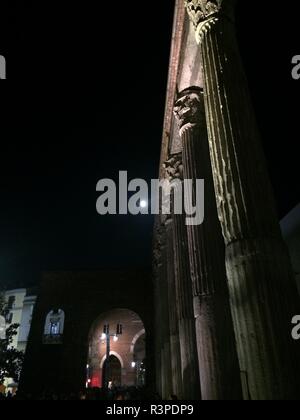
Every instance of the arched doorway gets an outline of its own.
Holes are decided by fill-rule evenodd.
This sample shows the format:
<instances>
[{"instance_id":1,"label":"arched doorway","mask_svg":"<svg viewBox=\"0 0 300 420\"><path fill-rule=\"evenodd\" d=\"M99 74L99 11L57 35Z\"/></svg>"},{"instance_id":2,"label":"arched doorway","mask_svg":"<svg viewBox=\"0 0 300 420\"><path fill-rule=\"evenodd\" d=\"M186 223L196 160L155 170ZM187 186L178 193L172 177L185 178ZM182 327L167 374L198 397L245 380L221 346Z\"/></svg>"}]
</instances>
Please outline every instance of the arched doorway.
<instances>
[{"instance_id":1,"label":"arched doorway","mask_svg":"<svg viewBox=\"0 0 300 420\"><path fill-rule=\"evenodd\" d=\"M122 384L122 369L121 364L119 360L116 356L112 355L111 354L109 358L109 362L107 365L107 360L105 360L103 365L102 372L102 382L103 384L108 383L110 388L111 387L120 387Z\"/></svg>"},{"instance_id":2,"label":"arched doorway","mask_svg":"<svg viewBox=\"0 0 300 420\"><path fill-rule=\"evenodd\" d=\"M142 321L138 314L128 309L115 309L108 312L101 314L93 324L90 331L89 340L89 352L87 366L87 387L103 387L108 385L109 382L111 386L145 386L145 365L144 361L146 356L146 332ZM107 354L109 351L109 369L107 369Z\"/></svg>"}]
</instances>

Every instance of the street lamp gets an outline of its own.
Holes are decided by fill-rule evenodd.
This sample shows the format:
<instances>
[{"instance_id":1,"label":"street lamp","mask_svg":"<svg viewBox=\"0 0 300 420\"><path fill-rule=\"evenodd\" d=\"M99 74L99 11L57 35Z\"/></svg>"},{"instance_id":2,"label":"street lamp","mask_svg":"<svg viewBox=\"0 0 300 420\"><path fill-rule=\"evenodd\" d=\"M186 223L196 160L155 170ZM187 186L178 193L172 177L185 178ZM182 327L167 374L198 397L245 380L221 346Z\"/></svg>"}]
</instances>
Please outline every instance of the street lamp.
<instances>
[{"instance_id":1,"label":"street lamp","mask_svg":"<svg viewBox=\"0 0 300 420\"><path fill-rule=\"evenodd\" d=\"M103 332L101 336L101 340L106 340L106 350L105 371L105 377L104 388L108 389L109 385L110 368L110 364L109 360L110 356L110 341L112 337L114 342L117 342L119 338L117 336L122 335L123 331L123 325L119 323L117 326L116 333L112 334L110 334L110 328L109 324L105 324L104 327Z\"/></svg>"},{"instance_id":2,"label":"street lamp","mask_svg":"<svg viewBox=\"0 0 300 420\"><path fill-rule=\"evenodd\" d=\"M89 387L91 383L90 374L90 367L88 363L86 366L86 388L90 388Z\"/></svg>"}]
</instances>

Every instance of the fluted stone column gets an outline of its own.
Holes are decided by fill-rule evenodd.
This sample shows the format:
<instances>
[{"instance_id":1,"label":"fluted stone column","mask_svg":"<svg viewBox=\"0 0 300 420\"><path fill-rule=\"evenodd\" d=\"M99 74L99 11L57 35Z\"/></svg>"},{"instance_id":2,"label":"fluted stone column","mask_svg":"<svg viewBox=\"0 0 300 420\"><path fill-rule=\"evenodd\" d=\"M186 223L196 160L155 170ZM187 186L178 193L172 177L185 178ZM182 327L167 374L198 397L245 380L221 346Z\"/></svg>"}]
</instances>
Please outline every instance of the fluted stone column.
<instances>
[{"instance_id":1,"label":"fluted stone column","mask_svg":"<svg viewBox=\"0 0 300 420\"><path fill-rule=\"evenodd\" d=\"M230 310L225 267L224 244L217 213L210 161L204 107L203 95L200 89L193 88L182 91L175 105L174 111L179 123L183 152L183 171L184 179L193 181L193 191L189 191L195 199L196 180L205 179L205 219L203 223L195 226L187 226L190 265L193 288L194 311L196 319L196 332L199 364L202 399L207 400L226 400L241 399L242 397L239 368L232 320Z\"/></svg>"},{"instance_id":2,"label":"fluted stone column","mask_svg":"<svg viewBox=\"0 0 300 420\"><path fill-rule=\"evenodd\" d=\"M180 347L181 364L182 398L185 400L200 400L201 398L196 340L195 325L195 319L193 307L192 286L190 271L187 233L184 215L176 214L172 213L173 224L173 255L172 259L174 266L174 272L176 296L176 301ZM173 194L182 194L183 189L182 158L182 153L170 156L169 160L165 164L165 168L173 187ZM172 207L174 204L174 197L172 200Z\"/></svg>"},{"instance_id":3,"label":"fluted stone column","mask_svg":"<svg viewBox=\"0 0 300 420\"><path fill-rule=\"evenodd\" d=\"M254 399L281 399L296 398L299 393L297 374L299 377L299 344L291 339L291 320L294 315L300 313L299 301L287 251L281 236L272 193L260 142L260 138L236 41L234 21L234 0L185 0L187 11L195 27L196 39L201 49L207 122L211 157L218 212L226 245L226 265L229 284L229 291L240 365L245 386L244 396ZM249 1L249 14L253 15L254 8L259 14L259 3L255 9ZM255 18L252 29L255 30Z\"/></svg>"},{"instance_id":4,"label":"fluted stone column","mask_svg":"<svg viewBox=\"0 0 300 420\"><path fill-rule=\"evenodd\" d=\"M179 331L177 307L177 302L175 278L174 251L173 247L174 227L173 219L171 215L166 221L166 241L167 263L168 300L169 304L168 308L169 310L169 327L171 358L172 378L172 394L176 395L178 398L182 398L182 388L181 365L181 351L180 346Z\"/></svg>"},{"instance_id":5,"label":"fluted stone column","mask_svg":"<svg viewBox=\"0 0 300 420\"><path fill-rule=\"evenodd\" d=\"M162 331L162 360L163 382L163 397L166 399L170 398L170 396L173 392L172 375L171 353L170 332L169 304L170 306L171 302L169 301L168 290L168 273L167 269L168 265L167 257L166 234L165 225L163 225L164 235L165 236L164 243L162 247L162 257L161 274L160 279L162 296L161 294L162 304L162 317L160 327Z\"/></svg>"},{"instance_id":6,"label":"fluted stone column","mask_svg":"<svg viewBox=\"0 0 300 420\"><path fill-rule=\"evenodd\" d=\"M154 260L156 279L155 279L156 311L155 317L156 327L156 355L157 361L156 365L158 378L157 377L158 388L163 398L169 398L173 391L172 386L171 348L170 343L169 305L168 290L167 265L166 229L164 222L159 221L156 233L154 252Z\"/></svg>"},{"instance_id":7,"label":"fluted stone column","mask_svg":"<svg viewBox=\"0 0 300 420\"><path fill-rule=\"evenodd\" d=\"M162 341L161 322L162 317L161 284L160 280L161 262L161 255L160 234L160 226L156 224L154 235L153 260L153 266L154 288L154 297L155 311L154 315L155 331L155 351L156 387L156 391L161 395L163 394L163 390L162 367L162 347L163 339Z\"/></svg>"}]
</instances>

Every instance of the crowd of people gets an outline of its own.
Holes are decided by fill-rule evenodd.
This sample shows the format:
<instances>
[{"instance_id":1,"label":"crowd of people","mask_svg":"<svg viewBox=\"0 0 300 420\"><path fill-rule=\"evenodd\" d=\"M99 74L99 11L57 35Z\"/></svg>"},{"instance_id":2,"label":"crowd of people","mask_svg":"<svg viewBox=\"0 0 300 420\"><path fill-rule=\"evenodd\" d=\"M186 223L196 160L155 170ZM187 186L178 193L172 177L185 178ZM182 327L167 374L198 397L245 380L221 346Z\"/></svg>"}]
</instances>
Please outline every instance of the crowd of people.
<instances>
[{"instance_id":1,"label":"crowd of people","mask_svg":"<svg viewBox=\"0 0 300 420\"><path fill-rule=\"evenodd\" d=\"M145 388L127 387L120 387L107 390L96 388L87 389L78 393L74 392L67 393L62 393L51 391L46 391L40 395L30 394L23 394L17 391L14 395L12 393L0 394L0 400L33 400L56 401L62 401L60 400L70 401L90 400L101 401L161 401L162 399L159 394L151 392ZM177 396L171 396L171 400L176 400Z\"/></svg>"}]
</instances>

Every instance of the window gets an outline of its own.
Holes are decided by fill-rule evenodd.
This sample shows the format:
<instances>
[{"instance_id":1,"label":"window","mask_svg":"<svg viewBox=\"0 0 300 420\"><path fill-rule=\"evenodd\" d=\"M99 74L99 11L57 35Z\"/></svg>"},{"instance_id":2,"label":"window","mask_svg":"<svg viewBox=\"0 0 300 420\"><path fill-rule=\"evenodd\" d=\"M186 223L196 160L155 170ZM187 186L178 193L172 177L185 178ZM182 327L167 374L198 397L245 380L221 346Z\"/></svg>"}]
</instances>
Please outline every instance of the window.
<instances>
[{"instance_id":1,"label":"window","mask_svg":"<svg viewBox=\"0 0 300 420\"><path fill-rule=\"evenodd\" d=\"M10 311L13 307L16 299L15 296L9 296L7 306L7 307Z\"/></svg>"},{"instance_id":2,"label":"window","mask_svg":"<svg viewBox=\"0 0 300 420\"><path fill-rule=\"evenodd\" d=\"M44 334L43 340L44 344L62 344L63 336L64 329L65 315L64 311L60 309L55 309L48 313L45 321Z\"/></svg>"},{"instance_id":3,"label":"window","mask_svg":"<svg viewBox=\"0 0 300 420\"><path fill-rule=\"evenodd\" d=\"M6 322L5 317L0 315L0 340L5 340L6 338Z\"/></svg>"},{"instance_id":4,"label":"window","mask_svg":"<svg viewBox=\"0 0 300 420\"><path fill-rule=\"evenodd\" d=\"M60 322L58 321L54 322L51 322L50 327L50 335L54 336L55 335L59 335L60 333Z\"/></svg>"},{"instance_id":5,"label":"window","mask_svg":"<svg viewBox=\"0 0 300 420\"><path fill-rule=\"evenodd\" d=\"M13 313L8 312L5 317L6 323L8 324L12 324L13 317Z\"/></svg>"}]
</instances>

